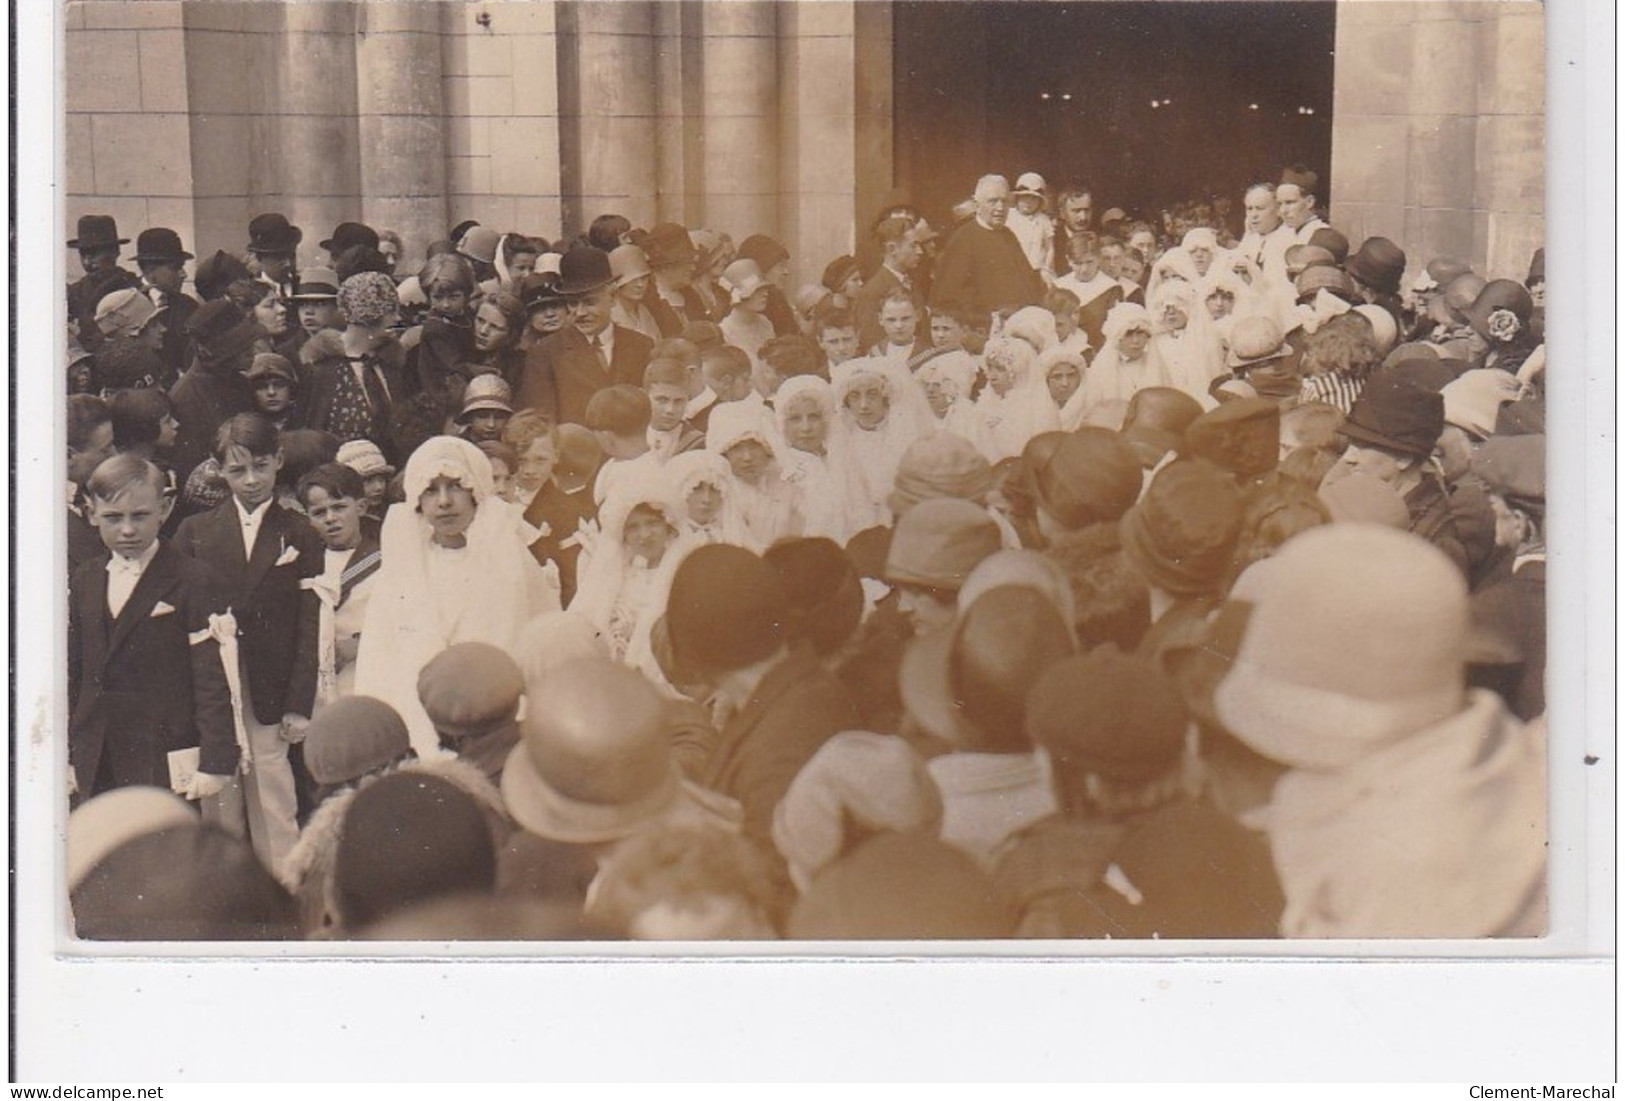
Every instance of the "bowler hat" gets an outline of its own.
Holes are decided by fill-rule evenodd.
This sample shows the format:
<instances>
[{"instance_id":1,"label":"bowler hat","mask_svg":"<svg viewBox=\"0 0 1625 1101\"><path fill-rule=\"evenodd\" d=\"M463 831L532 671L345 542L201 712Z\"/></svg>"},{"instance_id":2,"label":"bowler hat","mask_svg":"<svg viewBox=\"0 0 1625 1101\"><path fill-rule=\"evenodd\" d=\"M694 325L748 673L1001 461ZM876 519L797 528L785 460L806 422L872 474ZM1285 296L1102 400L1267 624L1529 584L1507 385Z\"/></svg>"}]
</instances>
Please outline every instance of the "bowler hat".
<instances>
[{"instance_id":1,"label":"bowler hat","mask_svg":"<svg viewBox=\"0 0 1625 1101\"><path fill-rule=\"evenodd\" d=\"M119 238L115 218L109 215L87 214L80 217L77 224L77 236L67 242L67 247L83 251L92 251L113 248L129 243L129 239Z\"/></svg>"},{"instance_id":2,"label":"bowler hat","mask_svg":"<svg viewBox=\"0 0 1625 1101\"><path fill-rule=\"evenodd\" d=\"M1344 435L1356 443L1415 458L1426 459L1434 449L1444 425L1444 398L1401 371L1402 364L1375 372L1367 380L1342 429Z\"/></svg>"},{"instance_id":3,"label":"bowler hat","mask_svg":"<svg viewBox=\"0 0 1625 1101\"><path fill-rule=\"evenodd\" d=\"M302 241L302 231L299 227L291 225L285 215L278 212L267 212L256 216L249 224L250 243L247 250L256 254L277 254L292 253Z\"/></svg>"},{"instance_id":4,"label":"bowler hat","mask_svg":"<svg viewBox=\"0 0 1625 1101\"><path fill-rule=\"evenodd\" d=\"M1361 243L1360 247L1348 260L1345 266L1348 274L1373 289L1386 294L1397 294L1407 260L1405 252L1391 240L1383 237L1370 237Z\"/></svg>"},{"instance_id":5,"label":"bowler hat","mask_svg":"<svg viewBox=\"0 0 1625 1101\"><path fill-rule=\"evenodd\" d=\"M159 262L178 263L193 259L193 254L184 250L179 235L172 228L156 227L143 230L136 239L137 247L134 259L138 262Z\"/></svg>"},{"instance_id":6,"label":"bowler hat","mask_svg":"<svg viewBox=\"0 0 1625 1101\"><path fill-rule=\"evenodd\" d=\"M234 303L223 298L203 303L193 314L187 325L187 331L192 337L198 356L206 361L219 362L251 349L256 341L264 335L264 330L251 319Z\"/></svg>"},{"instance_id":7,"label":"bowler hat","mask_svg":"<svg viewBox=\"0 0 1625 1101\"><path fill-rule=\"evenodd\" d=\"M380 242L377 232L367 225L355 222L342 222L337 225L329 238L320 242L320 247L335 256L356 245L364 245L376 251Z\"/></svg>"},{"instance_id":8,"label":"bowler hat","mask_svg":"<svg viewBox=\"0 0 1625 1101\"><path fill-rule=\"evenodd\" d=\"M1228 569L1241 526L1242 504L1239 490L1216 466L1199 459L1176 461L1159 471L1141 501L1121 519L1120 530L1125 556L1150 584L1177 597L1194 597L1215 594Z\"/></svg>"},{"instance_id":9,"label":"bowler hat","mask_svg":"<svg viewBox=\"0 0 1625 1101\"><path fill-rule=\"evenodd\" d=\"M567 296L584 295L610 285L614 279L608 254L602 250L590 245L578 244L571 247L563 256L560 262L559 292Z\"/></svg>"}]
</instances>

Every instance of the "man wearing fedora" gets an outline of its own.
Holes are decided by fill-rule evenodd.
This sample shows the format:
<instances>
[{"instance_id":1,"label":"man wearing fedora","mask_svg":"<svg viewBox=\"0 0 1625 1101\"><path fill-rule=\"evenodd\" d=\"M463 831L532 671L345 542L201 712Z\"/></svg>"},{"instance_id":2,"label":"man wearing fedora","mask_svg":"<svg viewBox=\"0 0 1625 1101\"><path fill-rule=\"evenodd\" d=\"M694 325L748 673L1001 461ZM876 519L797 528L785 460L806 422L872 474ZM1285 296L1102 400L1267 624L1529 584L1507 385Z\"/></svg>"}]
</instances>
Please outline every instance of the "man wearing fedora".
<instances>
[{"instance_id":1,"label":"man wearing fedora","mask_svg":"<svg viewBox=\"0 0 1625 1101\"><path fill-rule=\"evenodd\" d=\"M610 322L614 280L607 253L591 246L577 245L566 253L560 263L560 290L572 303L572 323L542 341L526 359L516 397L518 406L536 409L560 423L584 424L587 404L598 391L617 383L639 388L654 344L647 336Z\"/></svg>"},{"instance_id":2,"label":"man wearing fedora","mask_svg":"<svg viewBox=\"0 0 1625 1101\"><path fill-rule=\"evenodd\" d=\"M185 357L189 339L185 327L200 303L183 290L186 278L185 265L195 257L183 248L179 234L171 228L155 227L144 230L138 235L135 260L141 275L142 289L157 306L167 311L165 318L165 333L160 352L172 376L178 376L186 367Z\"/></svg>"},{"instance_id":3,"label":"man wearing fedora","mask_svg":"<svg viewBox=\"0 0 1625 1101\"><path fill-rule=\"evenodd\" d=\"M95 322L96 307L103 298L114 291L126 288L140 288L138 277L118 265L120 247L130 240L119 237L115 219L111 215L87 214L78 219L76 236L67 242L67 247L78 252L84 273L83 277L67 286L67 302L70 321L77 331L81 348L94 353L102 343L102 335Z\"/></svg>"},{"instance_id":4,"label":"man wearing fedora","mask_svg":"<svg viewBox=\"0 0 1625 1101\"><path fill-rule=\"evenodd\" d=\"M1457 532L1448 493L1442 480L1429 463L1444 427L1444 398L1435 390L1429 389L1408 372L1408 359L1371 375L1341 430L1350 443L1337 465L1325 477L1330 484L1356 470L1385 482L1403 497L1409 516L1408 530L1438 547L1467 575L1469 558ZM1434 365L1423 363L1424 370Z\"/></svg>"},{"instance_id":5,"label":"man wearing fedora","mask_svg":"<svg viewBox=\"0 0 1625 1101\"><path fill-rule=\"evenodd\" d=\"M253 217L248 228L250 240L247 249L250 268L256 274L282 288L285 296L291 294L297 283L296 251L302 240L302 229L290 224L286 216L278 212L267 212Z\"/></svg>"}]
</instances>

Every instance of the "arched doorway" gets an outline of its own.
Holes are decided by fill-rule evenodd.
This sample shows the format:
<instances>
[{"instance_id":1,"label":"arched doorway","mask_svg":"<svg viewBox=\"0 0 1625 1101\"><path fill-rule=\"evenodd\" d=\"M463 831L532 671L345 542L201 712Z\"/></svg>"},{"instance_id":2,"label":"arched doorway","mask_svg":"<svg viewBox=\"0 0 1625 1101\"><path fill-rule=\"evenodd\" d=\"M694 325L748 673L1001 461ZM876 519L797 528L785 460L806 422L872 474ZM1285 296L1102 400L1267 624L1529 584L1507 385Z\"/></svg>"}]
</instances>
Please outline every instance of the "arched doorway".
<instances>
[{"instance_id":1,"label":"arched doorway","mask_svg":"<svg viewBox=\"0 0 1625 1101\"><path fill-rule=\"evenodd\" d=\"M1249 181L1274 177L1282 165L1302 160L1328 180L1336 4L1325 1L1181 3L1027 0L981 3L899 0L894 4L894 90L896 179L931 218L943 220L983 172L1039 171L1055 189L1069 181L1085 182L1094 190L1096 211L1116 205L1148 217L1170 203L1213 195L1238 197Z\"/></svg>"}]
</instances>

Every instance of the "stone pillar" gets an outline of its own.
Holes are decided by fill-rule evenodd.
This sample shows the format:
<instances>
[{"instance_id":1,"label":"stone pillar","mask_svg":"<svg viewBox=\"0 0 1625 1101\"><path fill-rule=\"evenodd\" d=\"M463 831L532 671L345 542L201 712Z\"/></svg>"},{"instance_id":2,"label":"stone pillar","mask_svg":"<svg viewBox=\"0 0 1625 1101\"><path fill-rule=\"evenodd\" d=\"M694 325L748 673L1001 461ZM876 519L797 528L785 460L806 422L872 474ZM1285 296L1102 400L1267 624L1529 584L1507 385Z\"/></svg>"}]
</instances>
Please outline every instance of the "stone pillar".
<instances>
[{"instance_id":1,"label":"stone pillar","mask_svg":"<svg viewBox=\"0 0 1625 1101\"><path fill-rule=\"evenodd\" d=\"M360 135L357 114L357 55L355 43L357 4L324 0L305 0L281 5L284 18L278 104L280 109L278 174L283 212L305 231L298 258L305 267L319 262L326 256L319 246L338 222L361 218L359 156Z\"/></svg>"},{"instance_id":2,"label":"stone pillar","mask_svg":"<svg viewBox=\"0 0 1625 1101\"><path fill-rule=\"evenodd\" d=\"M856 4L848 0L786 6L779 15L780 70L779 223L781 237L791 254L794 284L819 281L822 265L835 256L853 252L858 149L856 123L857 44L855 30Z\"/></svg>"},{"instance_id":3,"label":"stone pillar","mask_svg":"<svg viewBox=\"0 0 1625 1101\"><path fill-rule=\"evenodd\" d=\"M736 242L753 233L779 233L778 202L780 186L778 171L779 116L778 99L778 5L770 0L704 0L701 13L704 31L704 69L701 82L704 226L733 235Z\"/></svg>"},{"instance_id":4,"label":"stone pillar","mask_svg":"<svg viewBox=\"0 0 1625 1101\"><path fill-rule=\"evenodd\" d=\"M444 138L439 4L417 0L367 0L357 11L356 53L360 218L376 229L393 229L403 240L402 272L414 271L428 244L444 235L446 228L446 154Z\"/></svg>"},{"instance_id":5,"label":"stone pillar","mask_svg":"<svg viewBox=\"0 0 1625 1101\"><path fill-rule=\"evenodd\" d=\"M654 7L655 24L656 140L658 215L660 221L674 221L691 227L698 226L703 206L701 124L701 79L703 50L700 7L685 0L656 0Z\"/></svg>"},{"instance_id":6,"label":"stone pillar","mask_svg":"<svg viewBox=\"0 0 1625 1101\"><path fill-rule=\"evenodd\" d=\"M653 5L643 0L609 3L592 0L564 0L557 5L559 90L560 172L566 233L583 231L598 214L621 213L637 225L651 225L657 210L655 19Z\"/></svg>"},{"instance_id":7,"label":"stone pillar","mask_svg":"<svg viewBox=\"0 0 1625 1101\"><path fill-rule=\"evenodd\" d=\"M1387 235L1407 248L1413 274L1430 257L1449 255L1463 260L1490 277L1522 277L1544 234L1544 26L1541 5L1523 0L1487 4L1458 0L1384 2L1341 0L1338 11L1332 166L1332 220L1356 244L1367 235Z\"/></svg>"}]
</instances>

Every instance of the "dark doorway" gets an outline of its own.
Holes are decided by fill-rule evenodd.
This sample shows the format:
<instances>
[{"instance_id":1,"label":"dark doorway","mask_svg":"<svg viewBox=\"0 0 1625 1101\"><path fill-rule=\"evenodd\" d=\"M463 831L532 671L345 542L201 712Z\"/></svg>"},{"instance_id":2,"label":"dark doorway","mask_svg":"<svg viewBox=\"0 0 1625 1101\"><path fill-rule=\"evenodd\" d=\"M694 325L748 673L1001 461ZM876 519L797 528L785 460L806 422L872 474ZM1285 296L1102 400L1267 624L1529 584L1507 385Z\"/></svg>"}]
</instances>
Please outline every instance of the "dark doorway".
<instances>
[{"instance_id":1,"label":"dark doorway","mask_svg":"<svg viewBox=\"0 0 1625 1101\"><path fill-rule=\"evenodd\" d=\"M896 181L933 220L944 220L984 172L1041 172L1053 193L1069 181L1086 182L1093 190L1096 212L1115 205L1148 217L1173 202L1229 195L1239 218L1240 197L1248 182L1277 178L1282 165L1301 161L1322 175L1322 199L1328 193L1336 4L1328 0L1249 2L1146 2L1026 0L896 0L894 5Z\"/></svg>"}]
</instances>

